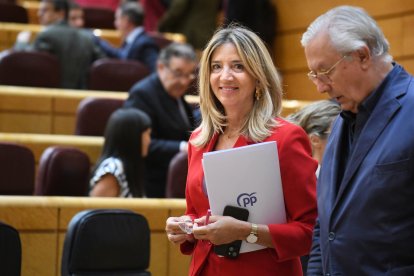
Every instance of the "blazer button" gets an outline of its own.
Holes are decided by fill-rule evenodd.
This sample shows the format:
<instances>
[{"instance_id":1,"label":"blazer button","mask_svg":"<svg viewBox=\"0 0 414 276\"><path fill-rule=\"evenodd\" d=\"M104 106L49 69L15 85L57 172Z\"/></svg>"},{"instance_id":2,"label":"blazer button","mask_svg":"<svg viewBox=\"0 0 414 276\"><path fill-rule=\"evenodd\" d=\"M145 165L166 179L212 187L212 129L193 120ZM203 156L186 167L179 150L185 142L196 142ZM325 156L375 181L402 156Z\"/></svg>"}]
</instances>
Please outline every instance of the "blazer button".
<instances>
[{"instance_id":1,"label":"blazer button","mask_svg":"<svg viewBox=\"0 0 414 276\"><path fill-rule=\"evenodd\" d=\"M335 238L335 233L334 232L330 232L328 235L328 237L329 241L333 241Z\"/></svg>"}]
</instances>

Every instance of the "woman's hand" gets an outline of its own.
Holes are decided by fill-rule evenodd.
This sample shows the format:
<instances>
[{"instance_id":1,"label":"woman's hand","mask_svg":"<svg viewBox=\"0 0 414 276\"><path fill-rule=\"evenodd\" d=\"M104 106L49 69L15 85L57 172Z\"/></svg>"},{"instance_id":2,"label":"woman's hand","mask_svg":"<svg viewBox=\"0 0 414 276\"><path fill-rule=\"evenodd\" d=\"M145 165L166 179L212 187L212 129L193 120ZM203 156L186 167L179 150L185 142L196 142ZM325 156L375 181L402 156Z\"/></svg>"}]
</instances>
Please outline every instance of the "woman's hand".
<instances>
[{"instance_id":1,"label":"woman's hand","mask_svg":"<svg viewBox=\"0 0 414 276\"><path fill-rule=\"evenodd\" d=\"M249 235L251 226L249 222L241 221L229 216L211 216L209 220L209 224L204 226L205 223L205 217L194 220L193 235L195 239L207 240L216 245L224 244L232 242L236 240L243 240ZM202 224L203 226L197 226Z\"/></svg>"},{"instance_id":2,"label":"woman's hand","mask_svg":"<svg viewBox=\"0 0 414 276\"><path fill-rule=\"evenodd\" d=\"M167 235L169 241L175 244L181 244L185 242L185 241L194 242L194 237L190 234L188 234L182 230L179 225L181 224L182 225L186 223L190 225L192 228L192 219L188 216L183 216L179 217L169 217L166 222L166 228L165 228Z\"/></svg>"}]
</instances>

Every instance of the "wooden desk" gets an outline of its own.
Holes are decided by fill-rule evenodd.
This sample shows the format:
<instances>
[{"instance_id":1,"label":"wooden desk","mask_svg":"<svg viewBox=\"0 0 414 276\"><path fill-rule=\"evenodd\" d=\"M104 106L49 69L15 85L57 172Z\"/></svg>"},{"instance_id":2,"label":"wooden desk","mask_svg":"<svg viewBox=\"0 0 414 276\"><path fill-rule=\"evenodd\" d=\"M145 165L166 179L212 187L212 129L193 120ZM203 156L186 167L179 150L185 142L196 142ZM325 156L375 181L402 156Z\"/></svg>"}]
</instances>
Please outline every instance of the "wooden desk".
<instances>
[{"instance_id":1,"label":"wooden desk","mask_svg":"<svg viewBox=\"0 0 414 276\"><path fill-rule=\"evenodd\" d=\"M155 276L166 276L187 275L190 257L182 255L179 251L179 247L169 243L165 233L165 222L168 217L182 215L185 210L185 201L181 199L127 199L123 198L51 197L21 196L0 196L0 220L13 226L19 231L22 244L22 276L59 276L64 239L68 223L75 214L83 210L98 208L116 208L129 209L143 215L147 218L151 232L151 250L149 271Z\"/></svg>"},{"instance_id":2,"label":"wooden desk","mask_svg":"<svg viewBox=\"0 0 414 276\"><path fill-rule=\"evenodd\" d=\"M41 156L43 152L47 147L56 145L63 146L74 147L86 153L89 157L92 166L94 165L100 155L104 141L103 137L80 136L72 135L39 134L13 133L0 133L0 142L12 142L24 145L28 147L33 153L35 157L35 162L37 166Z\"/></svg>"},{"instance_id":3,"label":"wooden desk","mask_svg":"<svg viewBox=\"0 0 414 276\"><path fill-rule=\"evenodd\" d=\"M30 25L31 24L39 24L39 19L37 14L39 9L40 3L39 1L20 1L22 2L18 4L22 6L26 9L28 16Z\"/></svg>"},{"instance_id":4,"label":"wooden desk","mask_svg":"<svg viewBox=\"0 0 414 276\"><path fill-rule=\"evenodd\" d=\"M73 134L75 129L76 115L78 105L85 97L115 98L118 99L125 99L129 96L127 92L113 92L84 90L39 88L16 86L4 86L0 85L0 132L29 133L52 134L64 134L69 135ZM191 103L198 104L198 96L186 96L186 100Z\"/></svg>"},{"instance_id":5,"label":"wooden desk","mask_svg":"<svg viewBox=\"0 0 414 276\"><path fill-rule=\"evenodd\" d=\"M28 31L32 32L31 41L33 41L36 36L44 27L40 25L36 24L24 24L14 23L0 22L0 51L12 48L15 43L17 35L22 31ZM114 30L98 29L93 32L97 35L108 41L113 45L117 47L121 46L121 37L118 31Z\"/></svg>"},{"instance_id":6,"label":"wooden desk","mask_svg":"<svg viewBox=\"0 0 414 276\"><path fill-rule=\"evenodd\" d=\"M83 90L57 89L24 87L18 86L0 86L0 132L27 133L52 134L62 134L69 135L74 134L76 118L76 112L79 102L87 97L94 97L126 99L129 93L123 92L114 92ZM284 100L282 116L285 116L299 109L310 102L306 101ZM190 103L196 105L199 103L199 96L187 95L186 100Z\"/></svg>"},{"instance_id":7,"label":"wooden desk","mask_svg":"<svg viewBox=\"0 0 414 276\"><path fill-rule=\"evenodd\" d=\"M12 48L16 41L16 36L22 31L28 31L32 32L31 41L32 43L36 36L36 35L45 27L37 24L26 24L14 23L0 22L0 51ZM117 30L103 29L93 29L94 34L111 43L115 47L119 47L122 43L122 39L120 34ZM177 33L162 33L165 38L178 42L186 42L186 39L184 35ZM28 1L25 5L30 6L36 5L36 2L32 2ZM35 20L32 19L34 12L29 10L29 16L30 20Z\"/></svg>"},{"instance_id":8,"label":"wooden desk","mask_svg":"<svg viewBox=\"0 0 414 276\"><path fill-rule=\"evenodd\" d=\"M84 90L56 89L23 87L19 86L0 86L0 132L29 133L52 134L65 134L69 135L74 134L76 118L76 112L79 102L87 97L94 97L124 99L127 98L128 93L124 92L111 92Z\"/></svg>"}]
</instances>

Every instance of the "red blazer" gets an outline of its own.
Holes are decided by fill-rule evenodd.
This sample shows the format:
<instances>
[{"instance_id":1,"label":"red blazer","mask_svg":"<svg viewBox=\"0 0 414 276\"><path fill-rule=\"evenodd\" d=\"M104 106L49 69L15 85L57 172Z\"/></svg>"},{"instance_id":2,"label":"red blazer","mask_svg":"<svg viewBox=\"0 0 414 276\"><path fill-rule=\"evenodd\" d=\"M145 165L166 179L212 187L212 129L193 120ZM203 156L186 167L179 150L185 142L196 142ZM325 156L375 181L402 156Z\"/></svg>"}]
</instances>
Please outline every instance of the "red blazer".
<instances>
[{"instance_id":1,"label":"red blazer","mask_svg":"<svg viewBox=\"0 0 414 276\"><path fill-rule=\"evenodd\" d=\"M318 164L311 156L311 147L306 133L299 127L281 119L277 119L279 124L263 142L272 141L277 141L280 166L287 218L287 224L272 224L268 225L273 241L274 248L271 248L240 254L238 258L233 260L217 256L212 250L212 245L205 241L187 242L181 245L181 251L185 254L193 254L189 272L190 275L277 275L289 276L294 275L302 275L301 266L299 256L308 254L311 246L312 232L317 213L316 202L316 179L315 172ZM186 214L196 218L204 216L209 208L209 202L203 190L203 181L204 175L201 162L203 153L212 151L218 138L217 133L205 148L200 149L189 145L189 167L186 190L186 197L187 207ZM241 135L233 147L239 147L254 144ZM195 131L192 136L196 136L200 131Z\"/></svg>"}]
</instances>

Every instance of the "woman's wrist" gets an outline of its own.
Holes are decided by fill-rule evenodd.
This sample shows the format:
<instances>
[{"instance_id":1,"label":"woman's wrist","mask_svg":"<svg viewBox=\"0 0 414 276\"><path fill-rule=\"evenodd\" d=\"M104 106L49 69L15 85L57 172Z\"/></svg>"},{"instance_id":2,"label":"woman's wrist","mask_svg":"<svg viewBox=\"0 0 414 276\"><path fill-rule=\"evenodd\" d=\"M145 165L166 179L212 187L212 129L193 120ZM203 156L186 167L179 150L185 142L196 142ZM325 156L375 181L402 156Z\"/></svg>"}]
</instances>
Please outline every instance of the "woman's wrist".
<instances>
[{"instance_id":1,"label":"woman's wrist","mask_svg":"<svg viewBox=\"0 0 414 276\"><path fill-rule=\"evenodd\" d=\"M241 223L239 230L239 235L238 240L245 240L249 235L251 231L251 223L249 222L242 221L242 225Z\"/></svg>"}]
</instances>

